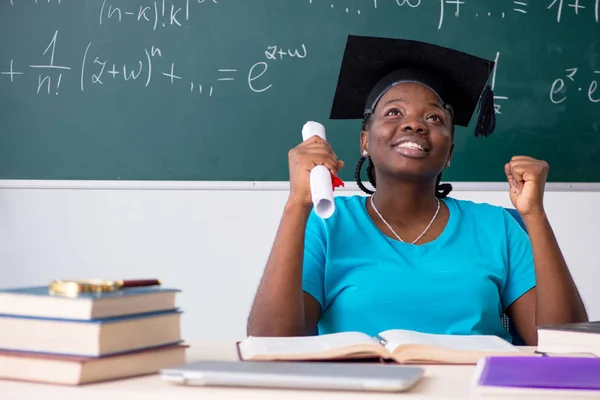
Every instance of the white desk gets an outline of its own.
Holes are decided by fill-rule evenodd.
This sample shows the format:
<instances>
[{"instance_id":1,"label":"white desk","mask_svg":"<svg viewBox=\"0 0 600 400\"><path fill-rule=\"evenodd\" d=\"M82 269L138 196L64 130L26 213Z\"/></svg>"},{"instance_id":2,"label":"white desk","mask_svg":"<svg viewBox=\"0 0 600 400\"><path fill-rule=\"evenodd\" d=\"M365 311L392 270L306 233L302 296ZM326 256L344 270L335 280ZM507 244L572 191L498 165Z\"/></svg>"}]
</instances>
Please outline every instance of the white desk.
<instances>
[{"instance_id":1,"label":"white desk","mask_svg":"<svg viewBox=\"0 0 600 400\"><path fill-rule=\"evenodd\" d=\"M0 400L54 399L61 400L134 400L141 399L148 400L227 399L261 400L278 399L309 399L313 400L328 399L366 399L389 398L426 399L454 399L470 397L470 382L475 366L426 366L425 375L415 387L407 392L397 393L341 392L231 388L217 388L185 387L162 381L158 375L141 377L75 387L6 381L0 381ZM233 342L204 342L200 343L191 343L191 347L187 350L187 362L202 360L237 360L235 345ZM518 397L501 397L505 399L514 399ZM481 399L492 399L490 396Z\"/></svg>"}]
</instances>

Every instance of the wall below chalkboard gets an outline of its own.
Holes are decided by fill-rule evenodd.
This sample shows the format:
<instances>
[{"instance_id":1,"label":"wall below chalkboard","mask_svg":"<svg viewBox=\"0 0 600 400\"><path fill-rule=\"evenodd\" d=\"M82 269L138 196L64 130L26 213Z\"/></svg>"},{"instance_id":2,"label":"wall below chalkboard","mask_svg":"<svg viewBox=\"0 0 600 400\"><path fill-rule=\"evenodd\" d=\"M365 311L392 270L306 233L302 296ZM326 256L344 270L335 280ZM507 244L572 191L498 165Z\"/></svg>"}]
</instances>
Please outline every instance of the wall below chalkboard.
<instances>
[{"instance_id":1,"label":"wall below chalkboard","mask_svg":"<svg viewBox=\"0 0 600 400\"><path fill-rule=\"evenodd\" d=\"M492 78L498 122L496 133L488 139L474 139L471 128L458 129L452 166L444 174L444 180L466 182L504 182L503 164L515 154L525 154L550 162L550 182L600 183L600 54L599 0L589 1L582 7L573 7L562 1L542 0L537 1L331 0L6 0L0 3L0 179L41 180L244 181L263 182L287 180L287 152L301 141L301 127L308 119L323 122L336 153L348 165L341 178L351 181L358 154L359 121L328 121L328 116L347 34L409 38L455 48L498 62Z\"/></svg>"},{"instance_id":2,"label":"wall below chalkboard","mask_svg":"<svg viewBox=\"0 0 600 400\"><path fill-rule=\"evenodd\" d=\"M162 183L151 183L156 187L151 190L135 189L81 188L29 190L0 188L0 287L47 284L53 279L64 278L74 279L96 277L110 279L152 277L162 277L165 286L180 287L183 291L177 303L183 310L183 337L187 340L237 340L245 336L245 327L251 303L266 262L288 193L284 190L171 190L159 188ZM590 319L600 319L600 293L597 288L600 277L599 259L600 215L600 193L551 192L546 195L545 202L548 215L570 269L587 307ZM502 206L510 206L508 192L504 189L499 192L475 192L453 191L452 196L479 202L483 201Z\"/></svg>"}]
</instances>

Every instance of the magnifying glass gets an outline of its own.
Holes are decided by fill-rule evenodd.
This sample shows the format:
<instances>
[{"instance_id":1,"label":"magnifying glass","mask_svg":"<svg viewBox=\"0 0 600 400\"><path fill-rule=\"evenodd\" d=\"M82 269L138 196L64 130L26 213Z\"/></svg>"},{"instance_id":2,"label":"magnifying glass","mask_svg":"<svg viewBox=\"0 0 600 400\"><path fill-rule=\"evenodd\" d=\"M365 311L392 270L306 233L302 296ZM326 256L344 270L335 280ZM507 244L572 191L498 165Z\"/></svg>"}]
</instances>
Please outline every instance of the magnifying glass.
<instances>
[{"instance_id":1,"label":"magnifying glass","mask_svg":"<svg viewBox=\"0 0 600 400\"><path fill-rule=\"evenodd\" d=\"M49 286L49 294L71 296L76 296L82 293L99 293L114 292L124 288L160 285L161 281L158 279L132 280L113 280L91 279L84 280L53 280Z\"/></svg>"}]
</instances>

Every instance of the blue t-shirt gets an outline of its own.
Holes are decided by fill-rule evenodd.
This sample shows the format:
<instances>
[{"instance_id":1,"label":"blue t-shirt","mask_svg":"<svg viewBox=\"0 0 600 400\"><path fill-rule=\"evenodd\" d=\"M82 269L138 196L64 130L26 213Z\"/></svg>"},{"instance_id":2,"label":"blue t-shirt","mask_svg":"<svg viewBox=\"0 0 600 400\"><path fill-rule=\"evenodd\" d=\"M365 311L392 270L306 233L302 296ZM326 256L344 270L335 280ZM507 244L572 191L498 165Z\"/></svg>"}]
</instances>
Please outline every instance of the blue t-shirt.
<instances>
[{"instance_id":1,"label":"blue t-shirt","mask_svg":"<svg viewBox=\"0 0 600 400\"><path fill-rule=\"evenodd\" d=\"M315 298L321 305L321 314L318 326L320 334L348 331L359 331L371 335L390 329L405 329L429 333L452 334L481 334L496 335L508 341L513 340L502 324L501 316L505 308L536 285L532 251L528 235L508 212L501 207L450 198L443 199L449 210L449 220L441 235L433 241L422 245L403 243L389 237L380 231L368 214L365 196L335 197L336 211L331 218L323 220L312 211L306 230L303 272L303 290Z\"/></svg>"}]
</instances>

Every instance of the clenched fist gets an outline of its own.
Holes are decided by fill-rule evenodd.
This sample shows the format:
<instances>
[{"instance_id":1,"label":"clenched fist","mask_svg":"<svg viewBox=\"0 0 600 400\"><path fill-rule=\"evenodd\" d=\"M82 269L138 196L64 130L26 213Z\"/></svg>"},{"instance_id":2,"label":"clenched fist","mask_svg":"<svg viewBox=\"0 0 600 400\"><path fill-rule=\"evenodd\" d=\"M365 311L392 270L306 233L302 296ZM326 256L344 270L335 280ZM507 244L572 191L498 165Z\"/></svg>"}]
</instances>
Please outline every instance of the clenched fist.
<instances>
[{"instance_id":1,"label":"clenched fist","mask_svg":"<svg viewBox=\"0 0 600 400\"><path fill-rule=\"evenodd\" d=\"M521 216L540 214L544 214L543 199L545 185L549 169L549 165L545 161L539 160L526 156L514 156L505 166L505 172L510 188L510 197L513 204Z\"/></svg>"}]
</instances>

